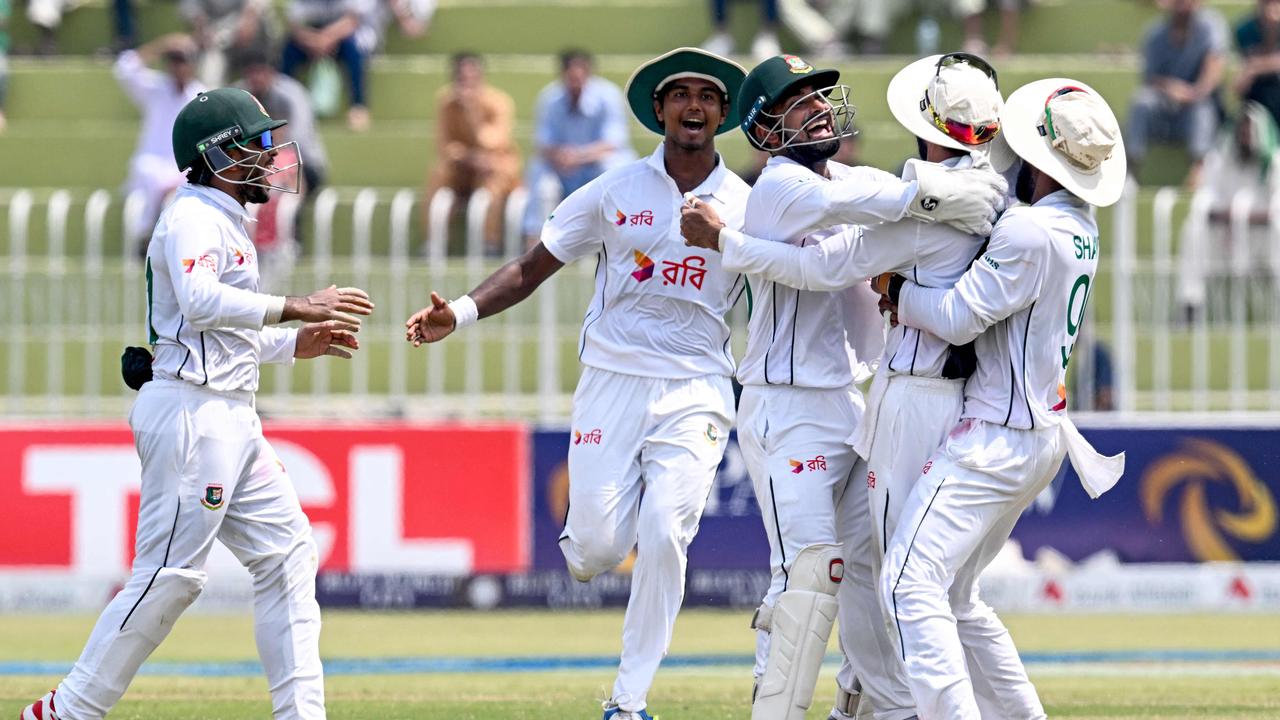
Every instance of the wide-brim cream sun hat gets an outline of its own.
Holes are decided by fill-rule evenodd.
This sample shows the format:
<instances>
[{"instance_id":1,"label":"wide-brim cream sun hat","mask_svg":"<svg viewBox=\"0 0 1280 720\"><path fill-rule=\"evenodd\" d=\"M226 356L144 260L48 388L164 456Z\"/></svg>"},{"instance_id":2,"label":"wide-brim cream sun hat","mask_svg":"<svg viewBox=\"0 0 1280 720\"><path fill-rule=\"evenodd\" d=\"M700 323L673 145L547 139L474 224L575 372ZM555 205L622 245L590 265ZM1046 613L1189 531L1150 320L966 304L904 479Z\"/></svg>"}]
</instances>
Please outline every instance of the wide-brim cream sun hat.
<instances>
[{"instance_id":1,"label":"wide-brim cream sun hat","mask_svg":"<svg viewBox=\"0 0 1280 720\"><path fill-rule=\"evenodd\" d=\"M980 58L962 53L951 53L946 55L932 55L916 60L898 72L890 81L887 92L887 103L892 114L901 125L918 138L937 145L959 150L974 150L986 144L994 135L982 138L981 142L966 143L949 134L937 123L949 121L972 127L985 126L999 122L1003 103L993 71L989 74L982 67L991 68ZM944 57L950 62L939 66Z\"/></svg>"},{"instance_id":2,"label":"wide-brim cream sun hat","mask_svg":"<svg viewBox=\"0 0 1280 720\"><path fill-rule=\"evenodd\" d=\"M1125 149L1117 119L1104 98L1089 86L1079 81L1066 78L1050 78L1033 82L1017 89L1006 99L1002 121L1002 132L1012 151L1026 162L1048 175L1073 194L1094 206L1105 207L1114 204L1122 195L1127 173Z\"/></svg>"}]
</instances>

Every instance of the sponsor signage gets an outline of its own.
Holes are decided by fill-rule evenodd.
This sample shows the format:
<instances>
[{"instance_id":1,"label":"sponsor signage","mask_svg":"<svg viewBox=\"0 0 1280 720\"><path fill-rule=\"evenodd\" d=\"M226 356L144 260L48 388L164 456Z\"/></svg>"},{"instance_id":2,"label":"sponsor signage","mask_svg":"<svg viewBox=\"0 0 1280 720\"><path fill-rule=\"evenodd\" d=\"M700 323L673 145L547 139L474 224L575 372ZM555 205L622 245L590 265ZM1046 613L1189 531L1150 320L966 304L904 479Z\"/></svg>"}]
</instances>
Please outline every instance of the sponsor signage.
<instances>
[{"instance_id":1,"label":"sponsor signage","mask_svg":"<svg viewBox=\"0 0 1280 720\"><path fill-rule=\"evenodd\" d=\"M1089 499L1068 462L1052 484L1025 513L1012 533L1029 559L1041 548L1050 547L1078 561L1102 551L1111 551L1123 562L1280 561L1280 528L1276 504L1280 493L1280 431L1273 429L1162 428L1158 429L1081 429L1086 438L1103 454L1126 453L1126 474L1115 487L1096 500Z\"/></svg>"},{"instance_id":2,"label":"sponsor signage","mask_svg":"<svg viewBox=\"0 0 1280 720\"><path fill-rule=\"evenodd\" d=\"M353 427L269 425L265 433L286 468L311 523L320 552L320 571L457 575L522 572L530 566L528 433L522 426L430 426L365 424ZM140 465L127 427L71 427L0 430L0 563L0 571L37 570L102 577L127 575L131 563L137 512ZM207 508L225 511L235 498L224 479L201 478L201 501Z\"/></svg>"}]
</instances>

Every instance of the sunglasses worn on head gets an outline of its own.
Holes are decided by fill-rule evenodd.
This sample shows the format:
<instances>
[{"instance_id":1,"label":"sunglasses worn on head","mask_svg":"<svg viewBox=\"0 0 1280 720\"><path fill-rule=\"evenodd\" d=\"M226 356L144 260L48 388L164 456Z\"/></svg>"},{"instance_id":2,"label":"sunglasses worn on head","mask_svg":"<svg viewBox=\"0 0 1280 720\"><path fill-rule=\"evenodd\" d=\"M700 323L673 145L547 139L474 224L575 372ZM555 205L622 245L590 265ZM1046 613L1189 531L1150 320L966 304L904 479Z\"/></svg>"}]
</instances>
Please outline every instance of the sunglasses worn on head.
<instances>
[{"instance_id":1,"label":"sunglasses worn on head","mask_svg":"<svg viewBox=\"0 0 1280 720\"><path fill-rule=\"evenodd\" d=\"M941 117L934 106L926 89L920 110L929 110L932 121L939 130L949 137L965 145L980 145L989 141L1000 132L1000 124L998 120L979 125L972 125ZM940 57L935 70L935 78L939 77L942 68L960 64L964 64L975 68L987 75L998 90L998 79L994 67L980 57L969 53L954 52L945 54Z\"/></svg>"}]
</instances>

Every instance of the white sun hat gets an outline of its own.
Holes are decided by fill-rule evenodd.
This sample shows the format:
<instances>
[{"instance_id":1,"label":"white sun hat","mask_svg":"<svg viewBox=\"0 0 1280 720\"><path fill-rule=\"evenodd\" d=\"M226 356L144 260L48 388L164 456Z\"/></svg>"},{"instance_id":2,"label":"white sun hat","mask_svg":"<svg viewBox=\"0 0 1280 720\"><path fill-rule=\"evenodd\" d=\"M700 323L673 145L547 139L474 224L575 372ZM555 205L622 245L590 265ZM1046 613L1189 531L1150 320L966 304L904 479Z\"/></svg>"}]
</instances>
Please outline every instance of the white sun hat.
<instances>
[{"instance_id":1,"label":"white sun hat","mask_svg":"<svg viewBox=\"0 0 1280 720\"><path fill-rule=\"evenodd\" d=\"M958 150L972 150L989 142L998 132L1003 103L999 91L995 70L982 58L966 53L949 53L921 58L902 69L890 81L887 93L887 103L896 120L915 136L930 143Z\"/></svg>"},{"instance_id":2,"label":"white sun hat","mask_svg":"<svg viewBox=\"0 0 1280 720\"><path fill-rule=\"evenodd\" d=\"M1123 141L1116 117L1103 97L1086 84L1073 79L1051 78L1033 82L1018 89L1009 96L1002 117L1002 130L1012 151L1025 161L1048 175L1069 191L1094 206L1105 207L1114 204L1122 194L1127 172L1127 163Z\"/></svg>"}]
</instances>

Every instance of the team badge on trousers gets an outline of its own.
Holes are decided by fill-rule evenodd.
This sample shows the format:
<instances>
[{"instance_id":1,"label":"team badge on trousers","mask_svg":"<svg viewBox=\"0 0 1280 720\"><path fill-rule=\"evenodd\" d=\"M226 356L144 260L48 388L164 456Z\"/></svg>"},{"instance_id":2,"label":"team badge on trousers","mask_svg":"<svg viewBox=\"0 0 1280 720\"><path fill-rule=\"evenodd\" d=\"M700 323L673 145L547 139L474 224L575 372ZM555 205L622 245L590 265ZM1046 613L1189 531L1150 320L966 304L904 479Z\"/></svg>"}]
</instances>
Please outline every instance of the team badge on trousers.
<instances>
[{"instance_id":1,"label":"team badge on trousers","mask_svg":"<svg viewBox=\"0 0 1280 720\"><path fill-rule=\"evenodd\" d=\"M200 502L207 508L211 510L217 510L222 506L224 498L223 489L222 485L216 484L211 484L206 487L204 496Z\"/></svg>"}]
</instances>

